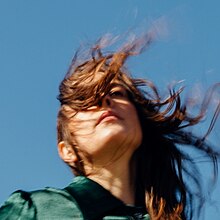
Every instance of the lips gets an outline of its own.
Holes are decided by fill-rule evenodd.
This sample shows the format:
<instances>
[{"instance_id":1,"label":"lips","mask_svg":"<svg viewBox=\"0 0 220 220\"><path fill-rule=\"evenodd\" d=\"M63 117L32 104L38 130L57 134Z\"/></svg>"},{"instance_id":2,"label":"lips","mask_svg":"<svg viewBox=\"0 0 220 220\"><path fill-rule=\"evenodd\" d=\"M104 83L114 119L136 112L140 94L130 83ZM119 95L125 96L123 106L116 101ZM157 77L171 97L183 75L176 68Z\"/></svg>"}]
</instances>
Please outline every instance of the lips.
<instances>
[{"instance_id":1,"label":"lips","mask_svg":"<svg viewBox=\"0 0 220 220\"><path fill-rule=\"evenodd\" d=\"M99 118L97 122L97 126L103 119L104 121L104 119L109 117L109 118L113 116L114 117L119 118L117 119L121 119L118 115L111 111L105 111L107 112L103 112Z\"/></svg>"}]
</instances>

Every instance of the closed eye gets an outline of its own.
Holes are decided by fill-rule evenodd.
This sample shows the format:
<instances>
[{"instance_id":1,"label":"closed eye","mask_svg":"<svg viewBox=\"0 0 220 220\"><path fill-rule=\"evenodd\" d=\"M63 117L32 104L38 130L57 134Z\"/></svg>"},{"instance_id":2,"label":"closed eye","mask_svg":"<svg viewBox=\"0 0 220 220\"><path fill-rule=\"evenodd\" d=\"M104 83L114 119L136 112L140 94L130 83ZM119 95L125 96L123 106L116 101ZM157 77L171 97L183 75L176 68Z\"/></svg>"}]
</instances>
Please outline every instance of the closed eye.
<instances>
[{"instance_id":1,"label":"closed eye","mask_svg":"<svg viewBox=\"0 0 220 220\"><path fill-rule=\"evenodd\" d=\"M127 91L123 88L113 88L109 93L110 96L114 98L114 97L118 98L116 97L121 98L126 98L128 96Z\"/></svg>"},{"instance_id":2,"label":"closed eye","mask_svg":"<svg viewBox=\"0 0 220 220\"><path fill-rule=\"evenodd\" d=\"M116 96L120 96L123 97L124 96L123 92L119 91L112 91L114 92L110 92L110 96L112 97Z\"/></svg>"}]
</instances>

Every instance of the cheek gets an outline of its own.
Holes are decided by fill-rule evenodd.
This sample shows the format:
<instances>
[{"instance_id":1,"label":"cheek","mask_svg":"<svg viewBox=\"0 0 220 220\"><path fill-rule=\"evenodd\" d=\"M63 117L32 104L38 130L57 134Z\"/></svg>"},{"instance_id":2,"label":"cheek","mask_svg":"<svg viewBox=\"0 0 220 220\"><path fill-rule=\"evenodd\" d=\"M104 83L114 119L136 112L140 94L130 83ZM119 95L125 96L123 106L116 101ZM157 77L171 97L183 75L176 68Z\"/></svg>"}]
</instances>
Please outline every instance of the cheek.
<instances>
[{"instance_id":1,"label":"cheek","mask_svg":"<svg viewBox=\"0 0 220 220\"><path fill-rule=\"evenodd\" d=\"M78 118L73 118L70 122L68 126L69 134L70 132L71 143L73 143L78 146L87 146L88 144L88 140L91 140L94 133L94 129L93 124L91 120L81 120Z\"/></svg>"},{"instance_id":2,"label":"cheek","mask_svg":"<svg viewBox=\"0 0 220 220\"><path fill-rule=\"evenodd\" d=\"M82 111L84 112L79 112L75 115L73 119L73 123L78 123L79 122L80 124L80 121L85 121L89 120L92 116L93 115L89 113L91 112Z\"/></svg>"},{"instance_id":3,"label":"cheek","mask_svg":"<svg viewBox=\"0 0 220 220\"><path fill-rule=\"evenodd\" d=\"M93 115L89 112L80 112L76 114L72 121L72 129L73 133L77 136L78 135L84 135L89 134L94 132L94 128L96 121L96 120Z\"/></svg>"},{"instance_id":4,"label":"cheek","mask_svg":"<svg viewBox=\"0 0 220 220\"><path fill-rule=\"evenodd\" d=\"M79 123L75 123L72 125L72 129L71 130L74 137L78 139L89 139L90 137L94 132L94 128L93 123L92 123L89 121L80 121Z\"/></svg>"},{"instance_id":5,"label":"cheek","mask_svg":"<svg viewBox=\"0 0 220 220\"><path fill-rule=\"evenodd\" d=\"M142 141L143 135L142 129L139 117L137 113L137 112L136 108L132 105L132 108L131 108L129 116L130 116L130 124L133 129L134 135L136 137L134 137L136 141L138 146L140 145Z\"/></svg>"}]
</instances>

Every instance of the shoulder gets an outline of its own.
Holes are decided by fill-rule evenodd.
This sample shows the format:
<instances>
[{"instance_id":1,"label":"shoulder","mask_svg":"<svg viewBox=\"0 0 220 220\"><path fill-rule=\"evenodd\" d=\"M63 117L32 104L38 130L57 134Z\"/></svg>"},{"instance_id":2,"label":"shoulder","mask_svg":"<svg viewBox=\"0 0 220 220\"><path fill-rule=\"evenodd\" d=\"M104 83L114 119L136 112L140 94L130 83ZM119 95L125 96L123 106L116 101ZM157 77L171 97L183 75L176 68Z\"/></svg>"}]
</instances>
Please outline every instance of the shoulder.
<instances>
[{"instance_id":1,"label":"shoulder","mask_svg":"<svg viewBox=\"0 0 220 220\"><path fill-rule=\"evenodd\" d=\"M44 189L30 192L21 191L17 191L13 193L0 209L0 219L42 219L63 219L63 215L67 219L76 218L81 219L81 213L75 200L68 192L62 189L48 188ZM19 218L21 216L24 218Z\"/></svg>"},{"instance_id":2,"label":"shoulder","mask_svg":"<svg viewBox=\"0 0 220 220\"><path fill-rule=\"evenodd\" d=\"M19 216L22 216L27 219L34 219L35 217L36 210L35 206L34 206L30 196L30 193L22 191L19 190L19 191L14 192L3 205L0 209L0 219L5 220L5 219L9 219L13 220L18 219Z\"/></svg>"}]
</instances>

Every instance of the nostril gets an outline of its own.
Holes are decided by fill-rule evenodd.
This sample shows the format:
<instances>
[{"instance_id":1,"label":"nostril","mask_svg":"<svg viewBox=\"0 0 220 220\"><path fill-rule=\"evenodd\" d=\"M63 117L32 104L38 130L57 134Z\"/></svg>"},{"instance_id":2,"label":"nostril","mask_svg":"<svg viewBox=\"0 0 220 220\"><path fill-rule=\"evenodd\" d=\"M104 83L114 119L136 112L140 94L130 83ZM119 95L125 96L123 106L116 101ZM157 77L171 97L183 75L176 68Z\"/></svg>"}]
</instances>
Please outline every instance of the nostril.
<instances>
[{"instance_id":1,"label":"nostril","mask_svg":"<svg viewBox=\"0 0 220 220\"><path fill-rule=\"evenodd\" d=\"M99 100L97 104L100 108L102 105L102 100Z\"/></svg>"},{"instance_id":2,"label":"nostril","mask_svg":"<svg viewBox=\"0 0 220 220\"><path fill-rule=\"evenodd\" d=\"M111 104L109 99L106 99L106 103L109 107L110 105Z\"/></svg>"}]
</instances>

